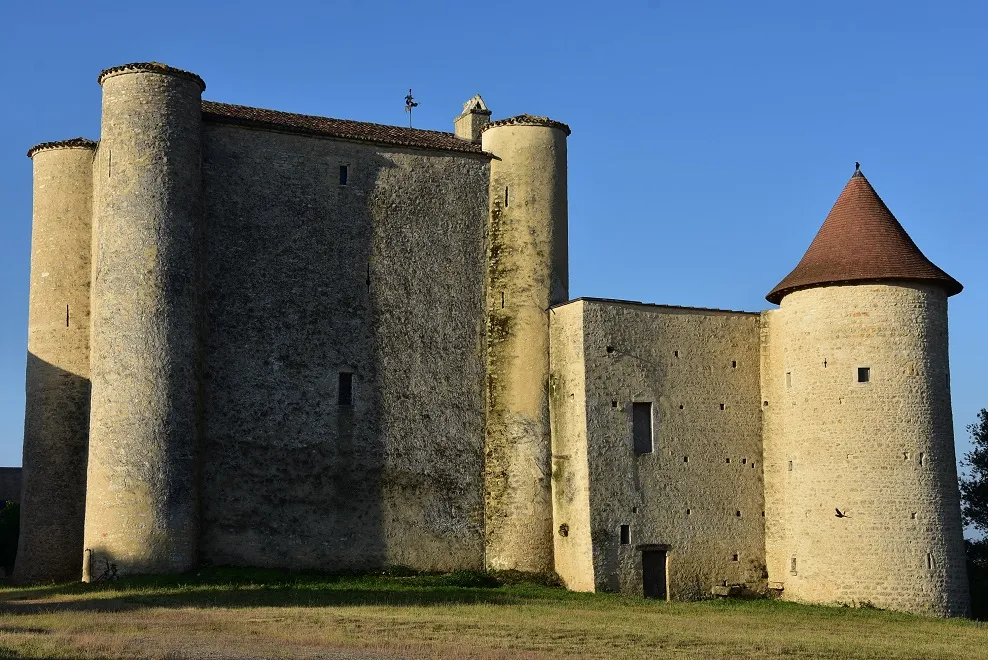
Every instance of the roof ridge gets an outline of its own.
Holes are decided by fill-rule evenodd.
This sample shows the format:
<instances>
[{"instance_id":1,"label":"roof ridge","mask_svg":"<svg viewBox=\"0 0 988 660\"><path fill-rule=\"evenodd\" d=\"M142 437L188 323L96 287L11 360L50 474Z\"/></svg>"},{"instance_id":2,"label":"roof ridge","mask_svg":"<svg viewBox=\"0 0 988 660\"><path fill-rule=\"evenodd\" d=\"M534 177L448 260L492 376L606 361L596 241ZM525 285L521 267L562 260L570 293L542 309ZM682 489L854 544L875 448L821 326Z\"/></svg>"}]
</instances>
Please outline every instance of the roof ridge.
<instances>
[{"instance_id":1,"label":"roof ridge","mask_svg":"<svg viewBox=\"0 0 988 660\"><path fill-rule=\"evenodd\" d=\"M421 148L483 154L480 145L457 137L455 133L353 120L326 117L206 100L202 101L204 115L222 121L272 127L293 132Z\"/></svg>"},{"instance_id":2,"label":"roof ridge","mask_svg":"<svg viewBox=\"0 0 988 660\"><path fill-rule=\"evenodd\" d=\"M573 299L552 305L549 309L567 305L571 303L580 301L613 304L619 304L632 305L662 310L687 310L699 312L715 312L719 313L751 315L758 316L762 312L720 308L705 307L699 306L679 305L610 298L604 298L592 296L581 296Z\"/></svg>"},{"instance_id":3,"label":"roof ridge","mask_svg":"<svg viewBox=\"0 0 988 660\"><path fill-rule=\"evenodd\" d=\"M279 115L313 119L321 119L366 125L400 129L404 131L418 132L436 134L446 136L456 136L452 131L443 131L411 127L406 127L383 123L332 117L321 115L317 115L264 108L256 106L250 106L207 100L203 99L203 103L204 107L208 104L212 106L219 106L250 110L259 110L272 113Z\"/></svg>"}]
</instances>

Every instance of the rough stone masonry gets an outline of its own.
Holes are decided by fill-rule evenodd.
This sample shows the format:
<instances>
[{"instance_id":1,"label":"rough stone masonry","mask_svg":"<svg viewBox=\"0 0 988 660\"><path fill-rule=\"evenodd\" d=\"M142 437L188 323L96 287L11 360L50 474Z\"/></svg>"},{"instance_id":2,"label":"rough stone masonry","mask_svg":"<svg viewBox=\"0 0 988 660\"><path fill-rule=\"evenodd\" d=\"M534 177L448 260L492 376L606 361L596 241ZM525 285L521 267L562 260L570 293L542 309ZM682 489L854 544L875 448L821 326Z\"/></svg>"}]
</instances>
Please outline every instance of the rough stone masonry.
<instances>
[{"instance_id":1,"label":"rough stone masonry","mask_svg":"<svg viewBox=\"0 0 988 660\"><path fill-rule=\"evenodd\" d=\"M859 170L854 173L798 267L767 296L779 309L757 313L569 297L567 244L567 144L568 126L530 114L495 121L479 95L468 100L449 133L295 114L201 100L206 84L197 75L154 62L105 69L100 140L73 139L34 146L34 204L21 538L15 578L23 582L185 571L204 564L340 571L404 565L421 570L502 569L558 573L568 588L689 599L721 594L774 592L802 602L861 604L946 616L968 613L949 396L946 299L962 287L923 256Z\"/></svg>"}]
</instances>

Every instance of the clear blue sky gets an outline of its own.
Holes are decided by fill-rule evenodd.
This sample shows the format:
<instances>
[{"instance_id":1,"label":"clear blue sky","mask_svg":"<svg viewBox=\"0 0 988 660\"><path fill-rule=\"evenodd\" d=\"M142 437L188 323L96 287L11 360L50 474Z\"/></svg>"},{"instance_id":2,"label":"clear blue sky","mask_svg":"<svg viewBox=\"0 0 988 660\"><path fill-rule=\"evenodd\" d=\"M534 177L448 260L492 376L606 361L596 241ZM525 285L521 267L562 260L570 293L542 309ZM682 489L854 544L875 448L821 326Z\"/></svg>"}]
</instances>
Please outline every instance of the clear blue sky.
<instances>
[{"instance_id":1,"label":"clear blue sky","mask_svg":"<svg viewBox=\"0 0 988 660\"><path fill-rule=\"evenodd\" d=\"M570 123L571 294L756 311L769 306L762 297L797 263L857 162L925 254L967 287L950 302L953 399L959 453L968 448L965 427L988 402L988 195L988 3L895 1L766 2L664 0L613 2L253 2L22 2L0 1L0 307L0 465L19 465L22 438L31 212L31 165L24 152L35 143L78 136L99 138L100 69L133 61L159 61L194 71L207 81L206 99L393 124L404 123L403 97L411 86L419 103L416 126L447 131L468 97L481 92L497 118L524 112L549 116Z\"/></svg>"}]
</instances>

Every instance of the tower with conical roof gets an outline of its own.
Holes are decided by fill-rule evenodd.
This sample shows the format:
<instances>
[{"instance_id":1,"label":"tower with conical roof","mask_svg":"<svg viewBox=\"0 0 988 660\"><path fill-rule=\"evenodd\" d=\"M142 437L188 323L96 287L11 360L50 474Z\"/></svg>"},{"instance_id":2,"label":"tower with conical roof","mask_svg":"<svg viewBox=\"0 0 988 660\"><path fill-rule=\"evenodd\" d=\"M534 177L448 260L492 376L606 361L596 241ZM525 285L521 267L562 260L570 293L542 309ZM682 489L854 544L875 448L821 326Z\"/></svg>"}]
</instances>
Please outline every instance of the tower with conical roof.
<instances>
[{"instance_id":1,"label":"tower with conical roof","mask_svg":"<svg viewBox=\"0 0 988 660\"><path fill-rule=\"evenodd\" d=\"M857 168L800 263L766 297L781 307L763 315L763 391L766 506L766 549L770 586L782 588L785 599L821 603L872 604L879 607L952 616L965 615L969 608L949 393L947 298L961 291L961 285L925 257Z\"/></svg>"}]
</instances>

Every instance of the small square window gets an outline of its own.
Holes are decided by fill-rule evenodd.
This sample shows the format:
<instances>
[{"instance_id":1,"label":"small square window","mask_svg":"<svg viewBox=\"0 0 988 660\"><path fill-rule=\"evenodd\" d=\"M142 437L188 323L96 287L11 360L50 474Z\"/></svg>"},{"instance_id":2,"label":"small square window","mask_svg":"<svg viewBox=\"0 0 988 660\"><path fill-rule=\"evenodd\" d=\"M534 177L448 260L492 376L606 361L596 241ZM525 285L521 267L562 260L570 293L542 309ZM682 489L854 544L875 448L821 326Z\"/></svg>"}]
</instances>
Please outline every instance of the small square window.
<instances>
[{"instance_id":1,"label":"small square window","mask_svg":"<svg viewBox=\"0 0 988 660\"><path fill-rule=\"evenodd\" d=\"M870 382L870 367L857 367L857 383L866 383Z\"/></svg>"}]
</instances>

